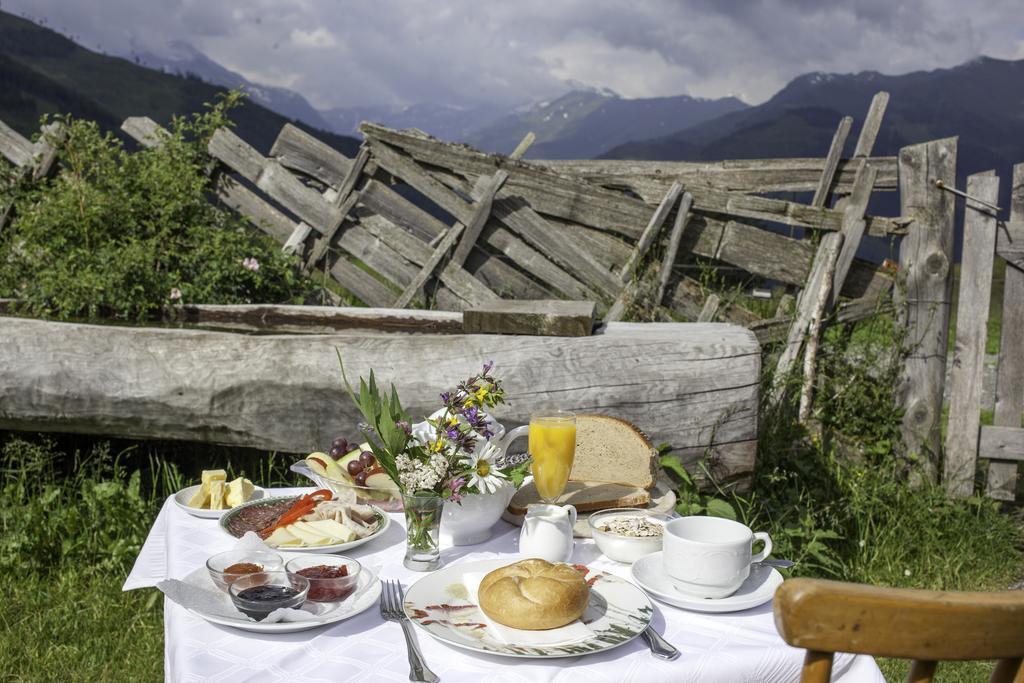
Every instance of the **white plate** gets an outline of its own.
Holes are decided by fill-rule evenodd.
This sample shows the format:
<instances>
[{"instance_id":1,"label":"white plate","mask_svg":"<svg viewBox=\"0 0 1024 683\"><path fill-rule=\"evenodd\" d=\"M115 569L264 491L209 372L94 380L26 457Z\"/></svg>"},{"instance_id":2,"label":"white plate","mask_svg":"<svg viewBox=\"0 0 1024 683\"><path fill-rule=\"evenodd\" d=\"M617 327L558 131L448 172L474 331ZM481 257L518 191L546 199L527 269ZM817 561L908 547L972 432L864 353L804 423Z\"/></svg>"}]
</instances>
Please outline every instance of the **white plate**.
<instances>
[{"instance_id":1,"label":"white plate","mask_svg":"<svg viewBox=\"0 0 1024 683\"><path fill-rule=\"evenodd\" d=\"M513 563L511 559L492 559L449 566L422 577L407 590L403 606L411 621L433 637L447 644L483 653L514 657L541 658L574 657L608 650L631 641L649 625L653 611L652 603L643 592L627 581L603 572L591 571L586 575L591 587L590 603L581 620L593 632L579 639L550 645L524 644L498 639L477 605L469 601L465 586L464 575L471 573L479 575ZM559 632L568 629L579 630L579 623L569 626L536 633L551 634L554 643Z\"/></svg>"},{"instance_id":2,"label":"white plate","mask_svg":"<svg viewBox=\"0 0 1024 683\"><path fill-rule=\"evenodd\" d=\"M194 485L185 488L175 494L173 498L177 506L191 515L202 518L213 519L217 519L230 510L227 509L221 510L214 510L190 507L186 504L200 488L202 485ZM256 501L262 498L265 494L264 489L255 486L252 495L248 502Z\"/></svg>"},{"instance_id":3,"label":"white plate","mask_svg":"<svg viewBox=\"0 0 1024 683\"><path fill-rule=\"evenodd\" d=\"M374 505L369 505L382 521L380 527L372 534L363 538L344 543L319 546L289 546L285 548L277 548L269 544L270 548L284 552L323 554L336 553L357 547L381 536L387 529L391 522L390 516L385 512ZM291 500L298 499L298 495L264 498L257 501L252 501L236 507L221 517L219 524L222 530L234 538L238 538L226 526L230 518L246 507L253 505L270 505L283 500Z\"/></svg>"},{"instance_id":4,"label":"white plate","mask_svg":"<svg viewBox=\"0 0 1024 683\"><path fill-rule=\"evenodd\" d=\"M350 598L340 603L306 603L306 608L323 610L314 620L265 624L248 620L244 617L230 618L215 614L206 614L199 610L186 608L188 612L212 623L259 633L289 633L307 630L339 622L361 613L378 602L381 591L381 582L377 576L364 570L358 579L356 591ZM210 588L220 591L209 578L209 573L205 567L201 567L188 576L185 581L201 581L200 573L208 579ZM283 553L286 561L291 558Z\"/></svg>"},{"instance_id":5,"label":"white plate","mask_svg":"<svg viewBox=\"0 0 1024 683\"><path fill-rule=\"evenodd\" d=\"M659 551L637 560L631 567L632 576L639 586L654 598L674 606L693 611L719 613L741 611L761 605L772 600L776 589L783 581L781 574L772 567L761 565L753 565L749 576L737 591L729 597L718 599L706 599L693 596L677 591L663 567L662 552Z\"/></svg>"}]
</instances>

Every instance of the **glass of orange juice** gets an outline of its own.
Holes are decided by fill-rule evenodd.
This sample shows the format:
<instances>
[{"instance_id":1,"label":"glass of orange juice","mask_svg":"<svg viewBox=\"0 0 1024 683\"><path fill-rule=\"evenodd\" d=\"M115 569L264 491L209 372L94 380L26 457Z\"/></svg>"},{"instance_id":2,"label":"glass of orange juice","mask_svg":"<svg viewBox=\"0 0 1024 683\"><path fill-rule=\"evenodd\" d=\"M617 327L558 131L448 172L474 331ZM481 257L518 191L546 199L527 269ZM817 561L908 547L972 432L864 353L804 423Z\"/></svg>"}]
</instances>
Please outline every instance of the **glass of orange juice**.
<instances>
[{"instance_id":1,"label":"glass of orange juice","mask_svg":"<svg viewBox=\"0 0 1024 683\"><path fill-rule=\"evenodd\" d=\"M562 411L533 415L529 424L528 449L532 459L531 469L535 485L540 496L545 503L553 503L564 492L574 460L576 437L576 422L574 413Z\"/></svg>"}]
</instances>

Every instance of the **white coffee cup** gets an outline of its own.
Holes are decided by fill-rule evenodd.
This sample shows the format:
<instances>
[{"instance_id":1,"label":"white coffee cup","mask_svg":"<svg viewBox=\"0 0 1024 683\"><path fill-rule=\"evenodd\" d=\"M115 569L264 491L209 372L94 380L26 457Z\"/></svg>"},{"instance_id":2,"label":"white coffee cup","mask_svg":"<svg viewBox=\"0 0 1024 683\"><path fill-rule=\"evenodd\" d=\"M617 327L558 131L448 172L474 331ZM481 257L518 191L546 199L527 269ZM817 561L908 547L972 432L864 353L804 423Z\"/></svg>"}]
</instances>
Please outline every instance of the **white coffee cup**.
<instances>
[{"instance_id":1,"label":"white coffee cup","mask_svg":"<svg viewBox=\"0 0 1024 683\"><path fill-rule=\"evenodd\" d=\"M690 516L672 520L665 525L663 544L663 565L675 588L681 592L703 598L725 598L737 591L749 575L751 563L762 561L770 555L773 543L767 533L755 532L741 523L719 517ZM764 541L764 549L752 557L752 543L758 539Z\"/></svg>"}]
</instances>

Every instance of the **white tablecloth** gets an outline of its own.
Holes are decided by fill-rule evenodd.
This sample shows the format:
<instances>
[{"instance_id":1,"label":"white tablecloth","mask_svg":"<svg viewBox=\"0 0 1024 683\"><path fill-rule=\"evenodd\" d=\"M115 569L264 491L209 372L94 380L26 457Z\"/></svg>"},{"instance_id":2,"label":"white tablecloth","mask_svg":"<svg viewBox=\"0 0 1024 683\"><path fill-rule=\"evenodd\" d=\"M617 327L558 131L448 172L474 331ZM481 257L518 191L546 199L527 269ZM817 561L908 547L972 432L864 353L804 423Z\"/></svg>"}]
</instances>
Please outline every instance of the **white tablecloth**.
<instances>
[{"instance_id":1,"label":"white tablecloth","mask_svg":"<svg viewBox=\"0 0 1024 683\"><path fill-rule=\"evenodd\" d=\"M461 681L477 683L485 677L488 683L585 680L589 683L636 681L709 682L797 682L804 652L785 645L775 630L770 604L744 612L716 615L692 613L653 601L655 608L654 627L683 653L676 661L666 662L653 658L641 638L598 655L545 661L481 655L448 646L419 631L417 636L428 665L447 683ZM383 621L375 607L339 624L293 634L271 635L249 633L210 624L165 599L165 673L167 681L292 681L335 683L342 681L408 681L409 670L400 625ZM149 587L166 578L181 578L204 564L209 555L230 549L236 541L221 530L216 520L197 519L167 499L124 586L124 590ZM404 569L404 519L399 512L385 535L348 553L368 566L378 567L381 578L397 578L407 587L423 575ZM445 548L441 553L446 564L495 557L497 553L515 553L519 528L500 521L491 540L477 546ZM844 683L885 682L871 657L838 655L832 680ZM577 539L573 560L629 579L629 567L603 558L589 539Z\"/></svg>"}]
</instances>

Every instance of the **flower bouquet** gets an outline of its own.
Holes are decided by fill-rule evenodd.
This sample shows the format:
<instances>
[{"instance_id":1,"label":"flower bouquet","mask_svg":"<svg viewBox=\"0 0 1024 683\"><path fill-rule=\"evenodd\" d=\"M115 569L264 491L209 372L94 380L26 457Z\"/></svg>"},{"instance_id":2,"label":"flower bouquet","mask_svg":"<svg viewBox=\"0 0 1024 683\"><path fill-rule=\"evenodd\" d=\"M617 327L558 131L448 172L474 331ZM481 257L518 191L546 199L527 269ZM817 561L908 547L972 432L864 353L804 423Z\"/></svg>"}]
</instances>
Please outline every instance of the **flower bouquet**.
<instances>
[{"instance_id":1,"label":"flower bouquet","mask_svg":"<svg viewBox=\"0 0 1024 683\"><path fill-rule=\"evenodd\" d=\"M441 566L438 540L442 507L446 501L457 503L467 494L493 494L508 484L518 488L527 472L528 460L507 458L494 440L501 428L487 411L504 402L505 394L499 379L492 374L493 362L487 362L480 372L440 395L441 408L423 422L413 425L392 383L389 392L382 392L371 369L368 380L360 378L357 393L341 367L346 390L365 420L359 425L378 463L402 492L407 524L407 548L405 565L411 569L430 570Z\"/></svg>"}]
</instances>

